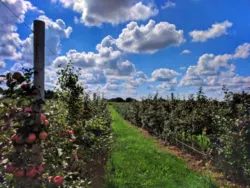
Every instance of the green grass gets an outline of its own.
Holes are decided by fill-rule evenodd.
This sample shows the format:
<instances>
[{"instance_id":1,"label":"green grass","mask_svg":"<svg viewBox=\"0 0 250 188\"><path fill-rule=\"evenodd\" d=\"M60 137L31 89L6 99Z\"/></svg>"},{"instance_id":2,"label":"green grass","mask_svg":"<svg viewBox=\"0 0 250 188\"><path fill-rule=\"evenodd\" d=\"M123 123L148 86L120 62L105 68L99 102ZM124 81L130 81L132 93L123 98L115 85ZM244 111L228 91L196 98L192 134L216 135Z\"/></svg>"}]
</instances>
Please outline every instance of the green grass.
<instances>
[{"instance_id":1,"label":"green grass","mask_svg":"<svg viewBox=\"0 0 250 188\"><path fill-rule=\"evenodd\" d=\"M162 150L155 144L151 138L144 137L135 127L129 126L115 110L111 105L110 109L113 119L112 128L114 136L114 142L112 152L106 167L105 183L104 188L112 188L116 187L127 188L148 187L153 188L165 188L169 187L173 188L175 187L186 188L190 187L195 188L217 187L209 178L192 171L186 166L182 160Z\"/></svg>"}]
</instances>

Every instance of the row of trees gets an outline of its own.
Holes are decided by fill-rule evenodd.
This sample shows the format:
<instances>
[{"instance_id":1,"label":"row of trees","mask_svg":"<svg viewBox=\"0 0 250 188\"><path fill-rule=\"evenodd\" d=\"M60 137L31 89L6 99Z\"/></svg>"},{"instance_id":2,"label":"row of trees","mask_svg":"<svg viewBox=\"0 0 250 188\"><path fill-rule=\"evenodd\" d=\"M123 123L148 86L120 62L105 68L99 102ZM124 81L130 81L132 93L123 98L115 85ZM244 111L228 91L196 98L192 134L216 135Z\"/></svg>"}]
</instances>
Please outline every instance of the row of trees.
<instances>
[{"instance_id":1,"label":"row of trees","mask_svg":"<svg viewBox=\"0 0 250 188\"><path fill-rule=\"evenodd\" d=\"M43 112L39 117L40 123L36 123L35 119L37 115L33 106L42 101L36 101L34 97L39 91L34 87L31 79L34 72L30 69L22 72L9 73L2 77L3 84L8 87L2 90L2 97L0 103L1 124L0 141L0 167L1 165L0 178L1 184L5 187L55 187L59 186L64 187L82 187L90 185L97 168L102 168L108 153L112 139L110 126L111 122L110 112L107 109L107 103L100 97L95 94L91 100L88 93L84 92L83 86L78 83L79 71L69 64L65 67L60 67L58 74L58 83L59 89L54 92L46 92L50 95L45 102Z\"/></svg>"},{"instance_id":2,"label":"row of trees","mask_svg":"<svg viewBox=\"0 0 250 188\"><path fill-rule=\"evenodd\" d=\"M126 119L130 121L137 126L147 130L152 134L169 143L176 144L176 139L185 143L205 153L211 158L213 163L229 177L236 181L249 183L250 173L250 95L245 93L235 94L224 88L225 98L223 101L219 101L207 98L204 94L201 88L197 94L197 98L193 96L186 100L181 100L177 99L167 100L155 96L150 98L144 99L140 102L127 103L123 104L115 103L113 105L122 115Z\"/></svg>"}]
</instances>

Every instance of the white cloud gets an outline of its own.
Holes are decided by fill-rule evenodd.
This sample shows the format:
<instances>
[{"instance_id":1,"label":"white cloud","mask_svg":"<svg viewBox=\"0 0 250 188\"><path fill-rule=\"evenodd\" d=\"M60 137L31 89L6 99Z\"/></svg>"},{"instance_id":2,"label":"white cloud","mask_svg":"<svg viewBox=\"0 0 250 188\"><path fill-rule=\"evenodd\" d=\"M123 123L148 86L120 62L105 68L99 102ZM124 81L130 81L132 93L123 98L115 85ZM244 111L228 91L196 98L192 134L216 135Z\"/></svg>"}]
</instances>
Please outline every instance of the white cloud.
<instances>
[{"instance_id":1,"label":"white cloud","mask_svg":"<svg viewBox=\"0 0 250 188\"><path fill-rule=\"evenodd\" d=\"M5 68L6 65L5 62L4 62L0 60L0 69Z\"/></svg>"},{"instance_id":2,"label":"white cloud","mask_svg":"<svg viewBox=\"0 0 250 188\"><path fill-rule=\"evenodd\" d=\"M120 85L118 84L107 83L104 87L103 90L106 91L118 91L120 89Z\"/></svg>"},{"instance_id":3,"label":"white cloud","mask_svg":"<svg viewBox=\"0 0 250 188\"><path fill-rule=\"evenodd\" d=\"M106 77L103 70L96 68L93 68L89 69L83 69L81 70L81 74L80 79L86 84L101 84L106 83L107 78Z\"/></svg>"},{"instance_id":4,"label":"white cloud","mask_svg":"<svg viewBox=\"0 0 250 188\"><path fill-rule=\"evenodd\" d=\"M154 20L150 20L147 25L143 25L137 26L139 25L135 22L130 22L122 32L116 40L116 43L118 47L126 52L137 53L153 53L161 49L166 48L170 46L176 46L181 44L185 42L185 40L183 36L183 30L176 30L176 26L167 22L161 22L157 24Z\"/></svg>"},{"instance_id":5,"label":"white cloud","mask_svg":"<svg viewBox=\"0 0 250 188\"><path fill-rule=\"evenodd\" d=\"M28 63L20 63L18 62L14 64L10 69L10 70L14 72L17 71L22 71L24 67L25 68L32 68L32 65Z\"/></svg>"},{"instance_id":6,"label":"white cloud","mask_svg":"<svg viewBox=\"0 0 250 188\"><path fill-rule=\"evenodd\" d=\"M184 66L182 66L181 65L180 70L186 70L188 68Z\"/></svg>"},{"instance_id":7,"label":"white cloud","mask_svg":"<svg viewBox=\"0 0 250 188\"><path fill-rule=\"evenodd\" d=\"M72 32L72 28L70 27L66 27L66 25L64 21L60 19L58 19L55 21L51 20L51 19L44 15L38 17L38 20L41 20L45 22L46 27L45 44L46 42L45 53L46 56L45 59L47 65L51 63L52 59L56 55L60 54L61 40L63 38L69 38ZM22 50L21 48L22 55L21 59L22 61L31 62L33 58L33 34L29 34L31 35L20 43L22 43Z\"/></svg>"},{"instance_id":8,"label":"white cloud","mask_svg":"<svg viewBox=\"0 0 250 188\"><path fill-rule=\"evenodd\" d=\"M21 44L21 40L18 33L17 34L17 29L16 25L24 22L25 16L28 11L36 11L40 13L42 12L32 5L29 1L21 0L3 0L4 5L0 5L0 23L2 23L1 27L0 36L0 59L16 59L20 58L21 54L19 53L17 49L20 48ZM12 10L12 12L9 11ZM10 10L7 9L9 8Z\"/></svg>"},{"instance_id":9,"label":"white cloud","mask_svg":"<svg viewBox=\"0 0 250 188\"><path fill-rule=\"evenodd\" d=\"M211 39L219 37L223 35L227 35L227 29L231 27L232 27L233 24L230 22L226 20L226 21L219 23L213 24L212 27L206 30L196 30L189 32L189 34L192 38L192 41L195 42L205 42L209 39Z\"/></svg>"},{"instance_id":10,"label":"white cloud","mask_svg":"<svg viewBox=\"0 0 250 188\"><path fill-rule=\"evenodd\" d=\"M160 90L174 91L175 89L174 83L164 82L163 82L157 86L155 87ZM177 84L177 79L176 82Z\"/></svg>"},{"instance_id":11,"label":"white cloud","mask_svg":"<svg viewBox=\"0 0 250 188\"><path fill-rule=\"evenodd\" d=\"M204 54L198 59L197 65L193 66L189 66L185 74L179 84L179 86L193 86L197 87L204 86L208 90L213 90L217 88L221 89L223 85L227 85L231 89L239 88L243 89L249 87L249 81L250 77L243 77L235 73L235 68L236 68L234 64L230 64L230 61L239 59L240 58L247 58L250 54L245 53L245 49L247 48L248 44L243 44L236 48L235 54L226 54L220 55L208 54Z\"/></svg>"},{"instance_id":12,"label":"white cloud","mask_svg":"<svg viewBox=\"0 0 250 188\"><path fill-rule=\"evenodd\" d=\"M181 55L186 54L190 54L191 52L192 51L185 49L187 50L183 50L181 53Z\"/></svg>"},{"instance_id":13,"label":"white cloud","mask_svg":"<svg viewBox=\"0 0 250 188\"><path fill-rule=\"evenodd\" d=\"M124 84L123 82L123 86L128 89L136 89L142 85L142 84L146 83L148 78L147 79L147 75L143 72L142 71L138 71L138 73L137 71L133 78L128 79Z\"/></svg>"},{"instance_id":14,"label":"white cloud","mask_svg":"<svg viewBox=\"0 0 250 188\"><path fill-rule=\"evenodd\" d=\"M168 0L168 1L165 2L164 5L161 6L162 9L166 9L175 7L176 5L176 3Z\"/></svg>"},{"instance_id":15,"label":"white cloud","mask_svg":"<svg viewBox=\"0 0 250 188\"><path fill-rule=\"evenodd\" d=\"M180 74L173 70L165 68L160 68L162 69L157 69L152 72L152 79L151 77L150 81L157 81L170 82L175 81L172 79L176 79L174 78L180 75Z\"/></svg>"},{"instance_id":16,"label":"white cloud","mask_svg":"<svg viewBox=\"0 0 250 188\"><path fill-rule=\"evenodd\" d=\"M234 57L237 58L248 58L250 55L250 45L249 43L245 43L242 45L238 46L235 52L235 53Z\"/></svg>"},{"instance_id":17,"label":"white cloud","mask_svg":"<svg viewBox=\"0 0 250 188\"><path fill-rule=\"evenodd\" d=\"M113 77L118 79L119 78L124 79L129 78L135 74L136 70L135 65L129 61L127 59L126 61L120 62L115 63L113 66L114 67L110 67L105 70L106 75L110 76L108 77Z\"/></svg>"},{"instance_id":18,"label":"white cloud","mask_svg":"<svg viewBox=\"0 0 250 188\"><path fill-rule=\"evenodd\" d=\"M145 20L157 14L158 14L158 10L152 4L144 5L141 1L133 0L101 0L103 1L97 0L74 0L76 1L70 0L52 0L52 2L59 2L66 8L70 8L77 12L81 14L80 22L81 22L88 26L100 26L104 23L117 24L133 20Z\"/></svg>"}]
</instances>

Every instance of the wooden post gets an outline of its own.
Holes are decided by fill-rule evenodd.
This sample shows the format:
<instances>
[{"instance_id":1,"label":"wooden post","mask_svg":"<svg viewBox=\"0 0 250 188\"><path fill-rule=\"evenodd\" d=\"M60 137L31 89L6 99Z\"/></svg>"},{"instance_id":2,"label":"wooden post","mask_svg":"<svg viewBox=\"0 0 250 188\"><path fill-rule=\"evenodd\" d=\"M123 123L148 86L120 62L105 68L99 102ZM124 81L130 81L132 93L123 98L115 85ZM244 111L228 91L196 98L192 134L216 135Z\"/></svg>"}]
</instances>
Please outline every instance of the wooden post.
<instances>
[{"instance_id":1,"label":"wooden post","mask_svg":"<svg viewBox=\"0 0 250 188\"><path fill-rule=\"evenodd\" d=\"M34 23L34 86L40 91L38 95L36 97L37 100L44 101L45 96L44 87L45 77L45 73L44 69L45 65L44 60L45 62L45 24L44 22L39 20L35 20Z\"/></svg>"}]
</instances>

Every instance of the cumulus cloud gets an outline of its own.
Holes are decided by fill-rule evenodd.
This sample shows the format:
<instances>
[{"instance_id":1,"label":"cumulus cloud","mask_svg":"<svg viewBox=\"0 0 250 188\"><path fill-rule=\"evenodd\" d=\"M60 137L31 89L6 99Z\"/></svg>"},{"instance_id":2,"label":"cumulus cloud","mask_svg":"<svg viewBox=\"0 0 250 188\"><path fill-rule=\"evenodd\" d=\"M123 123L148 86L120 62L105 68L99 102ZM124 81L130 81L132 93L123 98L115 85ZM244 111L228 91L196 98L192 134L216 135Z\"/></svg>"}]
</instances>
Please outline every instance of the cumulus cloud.
<instances>
[{"instance_id":1,"label":"cumulus cloud","mask_svg":"<svg viewBox=\"0 0 250 188\"><path fill-rule=\"evenodd\" d=\"M165 68L160 68L162 69L157 69L152 72L152 79L151 77L150 81L155 81L170 82L174 81L175 77L179 76L180 74L177 72L173 70Z\"/></svg>"},{"instance_id":2,"label":"cumulus cloud","mask_svg":"<svg viewBox=\"0 0 250 188\"><path fill-rule=\"evenodd\" d=\"M86 84L101 84L106 83L107 78L106 77L103 70L97 68L94 68L90 69L82 69L80 73L81 73L80 79Z\"/></svg>"},{"instance_id":3,"label":"cumulus cloud","mask_svg":"<svg viewBox=\"0 0 250 188\"><path fill-rule=\"evenodd\" d=\"M77 12L81 14L81 18L78 20L88 26L100 26L104 23L117 24L133 20L145 20L157 14L158 14L158 9L152 4L147 4L149 5L144 4L140 1L134 0L101 0L103 1L97 0L81 0L83 1L77 0L52 0L52 2L59 2L66 8L70 8Z\"/></svg>"},{"instance_id":4,"label":"cumulus cloud","mask_svg":"<svg viewBox=\"0 0 250 188\"><path fill-rule=\"evenodd\" d=\"M58 19L54 21L46 16L42 15L38 17L38 20L41 20L45 22L46 28L45 42L46 44L45 53L46 57L45 58L46 64L50 64L50 63L55 56L56 55L60 54L61 40L63 38L69 38L69 37L72 32L72 30L71 26L67 27L64 21L60 19ZM22 46L21 50L22 54L22 57L20 58L22 61L31 62L33 58L33 34L30 34L30 36L21 42Z\"/></svg>"},{"instance_id":5,"label":"cumulus cloud","mask_svg":"<svg viewBox=\"0 0 250 188\"><path fill-rule=\"evenodd\" d=\"M237 58L244 58L242 59L247 58L250 56L250 45L249 43L245 43L242 45L238 46L235 52L235 53L234 57Z\"/></svg>"},{"instance_id":6,"label":"cumulus cloud","mask_svg":"<svg viewBox=\"0 0 250 188\"><path fill-rule=\"evenodd\" d=\"M167 22L161 22L157 24L154 20L150 20L147 25L140 25L140 26L135 22L131 22L124 28L122 32L116 40L116 43L118 47L126 52L137 53L153 53L161 49L166 48L170 46L174 46L179 45L185 42L185 40L183 34L183 30L176 30L176 26Z\"/></svg>"},{"instance_id":7,"label":"cumulus cloud","mask_svg":"<svg viewBox=\"0 0 250 188\"><path fill-rule=\"evenodd\" d=\"M121 78L121 79L128 78L134 75L136 71L135 65L129 61L127 59L126 61L120 62L115 63L112 67L107 68L105 71L106 75L108 75L110 77L114 77L118 79Z\"/></svg>"},{"instance_id":8,"label":"cumulus cloud","mask_svg":"<svg viewBox=\"0 0 250 188\"><path fill-rule=\"evenodd\" d=\"M128 89L135 89L139 87L143 84L147 82L147 78L148 79L146 74L144 72L140 71L136 72L136 73L133 78L128 79L124 84L123 82L123 86Z\"/></svg>"},{"instance_id":9,"label":"cumulus cloud","mask_svg":"<svg viewBox=\"0 0 250 188\"><path fill-rule=\"evenodd\" d=\"M118 91L119 90L121 86L118 84L108 83L104 86L103 90L106 91Z\"/></svg>"},{"instance_id":10,"label":"cumulus cloud","mask_svg":"<svg viewBox=\"0 0 250 188\"><path fill-rule=\"evenodd\" d=\"M32 68L32 65L28 63L20 63L18 62L14 64L10 69L10 70L14 72L17 71L22 71L24 67L25 68Z\"/></svg>"},{"instance_id":11,"label":"cumulus cloud","mask_svg":"<svg viewBox=\"0 0 250 188\"><path fill-rule=\"evenodd\" d=\"M163 82L155 87L159 90L161 90L174 91L175 89L174 83L164 82Z\"/></svg>"},{"instance_id":12,"label":"cumulus cloud","mask_svg":"<svg viewBox=\"0 0 250 188\"><path fill-rule=\"evenodd\" d=\"M161 6L162 9L174 8L176 5L176 3L168 0L168 1L165 2L164 5Z\"/></svg>"},{"instance_id":13,"label":"cumulus cloud","mask_svg":"<svg viewBox=\"0 0 250 188\"><path fill-rule=\"evenodd\" d=\"M4 62L0 60L0 69L3 68L5 68L6 65L5 62Z\"/></svg>"},{"instance_id":14,"label":"cumulus cloud","mask_svg":"<svg viewBox=\"0 0 250 188\"><path fill-rule=\"evenodd\" d=\"M28 11L36 11L41 13L42 12L35 7L28 1L24 0L3 0L4 5L0 6L0 23L2 23L1 27L0 36L0 58L3 59L16 59L20 58L21 54L19 53L17 49L21 46L21 40L18 33L17 34L17 29L16 24L19 24L24 22L25 16ZM12 12L11 13L8 9L8 8L12 10ZM17 16L13 16L14 13Z\"/></svg>"},{"instance_id":15,"label":"cumulus cloud","mask_svg":"<svg viewBox=\"0 0 250 188\"><path fill-rule=\"evenodd\" d=\"M232 27L233 24L230 22L226 20L226 21L219 23L213 24L212 27L206 30L196 30L189 32L189 34L192 38L192 41L195 42L205 42L209 39L211 39L219 37L223 35L227 35L227 29L231 27Z\"/></svg>"},{"instance_id":16,"label":"cumulus cloud","mask_svg":"<svg viewBox=\"0 0 250 188\"><path fill-rule=\"evenodd\" d=\"M181 53L181 55L190 54L192 52L189 50L183 50Z\"/></svg>"},{"instance_id":17,"label":"cumulus cloud","mask_svg":"<svg viewBox=\"0 0 250 188\"><path fill-rule=\"evenodd\" d=\"M248 81L250 77L243 77L235 73L235 65L229 63L233 60L236 60L240 58L247 58L250 54L245 53L245 49L247 48L248 44L243 44L236 48L235 54L226 54L220 55L208 54L204 54L198 59L197 65L189 66L185 74L180 82L179 86L198 86L196 87L204 86L207 88L221 88L223 84L233 88L245 88L250 85Z\"/></svg>"}]
</instances>

